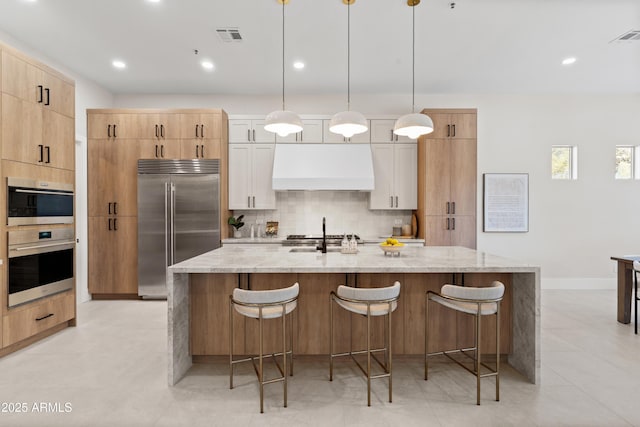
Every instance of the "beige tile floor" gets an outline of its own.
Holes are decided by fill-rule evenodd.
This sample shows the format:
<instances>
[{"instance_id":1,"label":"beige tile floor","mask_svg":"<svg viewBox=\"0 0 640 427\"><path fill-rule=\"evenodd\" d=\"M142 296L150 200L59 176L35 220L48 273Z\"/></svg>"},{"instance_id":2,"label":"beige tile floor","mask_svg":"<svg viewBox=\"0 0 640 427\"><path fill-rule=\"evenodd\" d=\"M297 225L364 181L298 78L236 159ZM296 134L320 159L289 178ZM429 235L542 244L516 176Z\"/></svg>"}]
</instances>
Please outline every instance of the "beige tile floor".
<instances>
[{"instance_id":1,"label":"beige tile floor","mask_svg":"<svg viewBox=\"0 0 640 427\"><path fill-rule=\"evenodd\" d=\"M333 384L327 381L327 363L320 359L298 359L290 386L289 408L282 408L281 385L271 385L266 388L265 414L259 414L257 385L251 366L239 367L235 390L228 390L227 367L223 361L212 365L196 365L175 388L166 385L166 303L155 301L94 301L78 306L78 325L0 360L0 409L10 410L10 403L27 403L28 413L0 413L0 426L262 426L266 425L393 426L503 426L640 426L640 336L633 335L633 325L621 325L615 321L616 291L571 291L545 290L542 296L542 385L532 385L507 366L503 371L500 402L492 401L493 381L485 379L482 406L475 406L474 378L452 363L435 363L429 382L422 380L421 361L414 358L396 359L394 366L394 402L388 404L386 382L378 381L373 384L372 407L366 407L366 384L351 363L339 364ZM70 412L33 412L33 405L41 403L63 406L68 402Z\"/></svg>"}]
</instances>

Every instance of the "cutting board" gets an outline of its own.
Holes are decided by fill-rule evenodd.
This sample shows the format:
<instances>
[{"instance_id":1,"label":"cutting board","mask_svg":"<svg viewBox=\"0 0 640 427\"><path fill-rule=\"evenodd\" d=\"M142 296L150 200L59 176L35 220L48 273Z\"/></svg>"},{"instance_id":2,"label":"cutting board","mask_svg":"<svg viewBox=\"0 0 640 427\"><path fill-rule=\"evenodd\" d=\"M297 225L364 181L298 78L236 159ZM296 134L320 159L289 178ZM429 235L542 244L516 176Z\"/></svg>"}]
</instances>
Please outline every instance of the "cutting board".
<instances>
[{"instance_id":1,"label":"cutting board","mask_svg":"<svg viewBox=\"0 0 640 427\"><path fill-rule=\"evenodd\" d=\"M411 219L411 227L412 235L413 237L417 237L418 232L418 228L417 217L415 213L413 213Z\"/></svg>"}]
</instances>

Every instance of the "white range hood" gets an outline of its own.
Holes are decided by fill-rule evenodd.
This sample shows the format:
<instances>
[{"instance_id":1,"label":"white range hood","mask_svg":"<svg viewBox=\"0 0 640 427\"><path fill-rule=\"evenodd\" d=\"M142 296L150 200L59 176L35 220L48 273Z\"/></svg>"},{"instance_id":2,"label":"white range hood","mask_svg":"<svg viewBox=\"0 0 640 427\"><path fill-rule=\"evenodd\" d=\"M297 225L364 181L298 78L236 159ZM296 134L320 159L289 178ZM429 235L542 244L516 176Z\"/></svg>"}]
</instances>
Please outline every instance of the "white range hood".
<instances>
[{"instance_id":1,"label":"white range hood","mask_svg":"<svg viewBox=\"0 0 640 427\"><path fill-rule=\"evenodd\" d=\"M291 190L351 190L370 191L374 189L374 179L373 164L371 148L369 144L356 144L342 143L295 144L277 143L275 147L272 184L275 191Z\"/></svg>"}]
</instances>

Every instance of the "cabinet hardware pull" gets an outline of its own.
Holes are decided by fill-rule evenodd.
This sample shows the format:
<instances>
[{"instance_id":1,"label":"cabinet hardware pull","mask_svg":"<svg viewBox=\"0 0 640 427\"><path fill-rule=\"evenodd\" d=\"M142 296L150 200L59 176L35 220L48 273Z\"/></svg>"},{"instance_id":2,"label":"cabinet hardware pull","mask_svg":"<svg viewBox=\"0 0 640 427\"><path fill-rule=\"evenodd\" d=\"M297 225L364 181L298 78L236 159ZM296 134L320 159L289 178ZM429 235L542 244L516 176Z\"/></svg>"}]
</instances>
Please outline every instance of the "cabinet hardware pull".
<instances>
[{"instance_id":1,"label":"cabinet hardware pull","mask_svg":"<svg viewBox=\"0 0 640 427\"><path fill-rule=\"evenodd\" d=\"M303 142L303 131L301 131L300 134L300 142Z\"/></svg>"},{"instance_id":2,"label":"cabinet hardware pull","mask_svg":"<svg viewBox=\"0 0 640 427\"><path fill-rule=\"evenodd\" d=\"M398 196L395 196L395 206L397 209L398 205Z\"/></svg>"},{"instance_id":3,"label":"cabinet hardware pull","mask_svg":"<svg viewBox=\"0 0 640 427\"><path fill-rule=\"evenodd\" d=\"M393 196L390 196L390 207L393 208Z\"/></svg>"},{"instance_id":4,"label":"cabinet hardware pull","mask_svg":"<svg viewBox=\"0 0 640 427\"><path fill-rule=\"evenodd\" d=\"M109 123L108 128L108 138L112 137L111 136L111 126Z\"/></svg>"},{"instance_id":5,"label":"cabinet hardware pull","mask_svg":"<svg viewBox=\"0 0 640 427\"><path fill-rule=\"evenodd\" d=\"M117 228L117 218L114 218L113 221L113 230L115 231L119 230Z\"/></svg>"},{"instance_id":6,"label":"cabinet hardware pull","mask_svg":"<svg viewBox=\"0 0 640 427\"><path fill-rule=\"evenodd\" d=\"M450 213L455 214L455 202L452 202L452 212Z\"/></svg>"},{"instance_id":7,"label":"cabinet hardware pull","mask_svg":"<svg viewBox=\"0 0 640 427\"><path fill-rule=\"evenodd\" d=\"M46 315L41 317L35 318L35 321L41 321L50 317L53 317L54 315L54 313L50 313Z\"/></svg>"},{"instance_id":8,"label":"cabinet hardware pull","mask_svg":"<svg viewBox=\"0 0 640 427\"><path fill-rule=\"evenodd\" d=\"M454 123L452 126L452 136L455 137L456 135L456 126Z\"/></svg>"},{"instance_id":9,"label":"cabinet hardware pull","mask_svg":"<svg viewBox=\"0 0 640 427\"><path fill-rule=\"evenodd\" d=\"M118 125L114 124L113 127L113 137L115 138L117 137L116 132L116 126Z\"/></svg>"},{"instance_id":10,"label":"cabinet hardware pull","mask_svg":"<svg viewBox=\"0 0 640 427\"><path fill-rule=\"evenodd\" d=\"M253 201L253 208L255 208L255 196L252 197Z\"/></svg>"},{"instance_id":11,"label":"cabinet hardware pull","mask_svg":"<svg viewBox=\"0 0 640 427\"><path fill-rule=\"evenodd\" d=\"M198 138L198 126L196 123L195 128L195 137Z\"/></svg>"},{"instance_id":12,"label":"cabinet hardware pull","mask_svg":"<svg viewBox=\"0 0 640 427\"><path fill-rule=\"evenodd\" d=\"M251 206L251 200L249 195L247 198L248 206L249 209Z\"/></svg>"},{"instance_id":13,"label":"cabinet hardware pull","mask_svg":"<svg viewBox=\"0 0 640 427\"><path fill-rule=\"evenodd\" d=\"M113 202L113 212L116 216L117 214L117 202Z\"/></svg>"},{"instance_id":14,"label":"cabinet hardware pull","mask_svg":"<svg viewBox=\"0 0 640 427\"><path fill-rule=\"evenodd\" d=\"M448 230L450 230L450 218L447 218L446 221L446 225L447 223L446 228Z\"/></svg>"},{"instance_id":15,"label":"cabinet hardware pull","mask_svg":"<svg viewBox=\"0 0 640 427\"><path fill-rule=\"evenodd\" d=\"M200 146L196 145L195 153L197 159L199 157L198 152L198 147Z\"/></svg>"},{"instance_id":16,"label":"cabinet hardware pull","mask_svg":"<svg viewBox=\"0 0 640 427\"><path fill-rule=\"evenodd\" d=\"M162 158L164 158L164 145L162 145L164 144L160 145L160 153Z\"/></svg>"},{"instance_id":17,"label":"cabinet hardware pull","mask_svg":"<svg viewBox=\"0 0 640 427\"><path fill-rule=\"evenodd\" d=\"M446 214L450 214L450 202L446 202Z\"/></svg>"},{"instance_id":18,"label":"cabinet hardware pull","mask_svg":"<svg viewBox=\"0 0 640 427\"><path fill-rule=\"evenodd\" d=\"M158 158L158 146L156 143L155 148L155 157Z\"/></svg>"},{"instance_id":19,"label":"cabinet hardware pull","mask_svg":"<svg viewBox=\"0 0 640 427\"><path fill-rule=\"evenodd\" d=\"M160 126L160 133L162 138L164 138L165 137L164 132L164 126L162 123Z\"/></svg>"},{"instance_id":20,"label":"cabinet hardware pull","mask_svg":"<svg viewBox=\"0 0 640 427\"><path fill-rule=\"evenodd\" d=\"M109 218L108 221L108 230L111 231L112 229L112 218Z\"/></svg>"},{"instance_id":21,"label":"cabinet hardware pull","mask_svg":"<svg viewBox=\"0 0 640 427\"><path fill-rule=\"evenodd\" d=\"M255 143L256 138L255 140L255 129L253 129L253 140Z\"/></svg>"},{"instance_id":22,"label":"cabinet hardware pull","mask_svg":"<svg viewBox=\"0 0 640 427\"><path fill-rule=\"evenodd\" d=\"M204 145L201 145L200 147L201 158L204 158L205 154L204 156Z\"/></svg>"},{"instance_id":23,"label":"cabinet hardware pull","mask_svg":"<svg viewBox=\"0 0 640 427\"><path fill-rule=\"evenodd\" d=\"M111 212L111 208L112 204L110 201L108 204L108 213L110 216Z\"/></svg>"},{"instance_id":24,"label":"cabinet hardware pull","mask_svg":"<svg viewBox=\"0 0 640 427\"><path fill-rule=\"evenodd\" d=\"M201 124L200 127L200 137L203 138L204 138L204 124Z\"/></svg>"},{"instance_id":25,"label":"cabinet hardware pull","mask_svg":"<svg viewBox=\"0 0 640 427\"><path fill-rule=\"evenodd\" d=\"M450 134L450 125L447 125L447 137L448 137L452 136Z\"/></svg>"},{"instance_id":26,"label":"cabinet hardware pull","mask_svg":"<svg viewBox=\"0 0 640 427\"><path fill-rule=\"evenodd\" d=\"M455 218L452 218L452 230L455 230Z\"/></svg>"},{"instance_id":27,"label":"cabinet hardware pull","mask_svg":"<svg viewBox=\"0 0 640 427\"><path fill-rule=\"evenodd\" d=\"M251 141L251 130L248 129L247 132L247 137L248 141Z\"/></svg>"},{"instance_id":28,"label":"cabinet hardware pull","mask_svg":"<svg viewBox=\"0 0 640 427\"><path fill-rule=\"evenodd\" d=\"M155 128L155 137L157 138L159 137L158 126L156 123Z\"/></svg>"},{"instance_id":29,"label":"cabinet hardware pull","mask_svg":"<svg viewBox=\"0 0 640 427\"><path fill-rule=\"evenodd\" d=\"M49 88L45 88L46 97L46 101L44 105L49 106L50 104L50 90Z\"/></svg>"},{"instance_id":30,"label":"cabinet hardware pull","mask_svg":"<svg viewBox=\"0 0 640 427\"><path fill-rule=\"evenodd\" d=\"M38 145L39 149L39 161L37 162L41 163L43 162L44 154L44 146L41 144Z\"/></svg>"},{"instance_id":31,"label":"cabinet hardware pull","mask_svg":"<svg viewBox=\"0 0 640 427\"><path fill-rule=\"evenodd\" d=\"M42 103L43 101L43 87L42 85L38 85L39 94L38 103Z\"/></svg>"},{"instance_id":32,"label":"cabinet hardware pull","mask_svg":"<svg viewBox=\"0 0 640 427\"><path fill-rule=\"evenodd\" d=\"M50 146L46 146L47 159L45 163L49 164L50 162Z\"/></svg>"}]
</instances>

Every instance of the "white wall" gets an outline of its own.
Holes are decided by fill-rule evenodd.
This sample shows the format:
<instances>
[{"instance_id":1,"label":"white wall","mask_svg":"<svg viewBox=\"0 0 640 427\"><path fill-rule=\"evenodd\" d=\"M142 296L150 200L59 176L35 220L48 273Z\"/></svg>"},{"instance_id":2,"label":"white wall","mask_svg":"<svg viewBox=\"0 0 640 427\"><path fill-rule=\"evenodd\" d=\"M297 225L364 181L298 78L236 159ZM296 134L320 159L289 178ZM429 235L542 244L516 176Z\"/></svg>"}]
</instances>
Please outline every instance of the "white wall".
<instances>
[{"instance_id":1,"label":"white wall","mask_svg":"<svg viewBox=\"0 0 640 427\"><path fill-rule=\"evenodd\" d=\"M89 300L90 296L88 292L88 281L87 214L87 175L86 108L111 108L115 99L112 94L97 84L75 73L38 51L14 39L6 33L0 32L0 41L23 52L28 55L48 65L75 80L76 95L75 100L76 154L76 235L78 242L76 249L76 280L77 300L81 302Z\"/></svg>"},{"instance_id":2,"label":"white wall","mask_svg":"<svg viewBox=\"0 0 640 427\"><path fill-rule=\"evenodd\" d=\"M639 253L640 231L635 227L640 209L640 181L614 181L614 145L640 144L640 134L637 119L640 115L640 95L484 95L416 95L416 104L427 108L478 108L478 249L531 262L542 267L543 287L588 288L615 287L615 264L609 256ZM482 174L498 172L529 173L530 225L528 233L482 233ZM265 114L279 107L278 97L216 96L176 96L122 95L115 98L116 107L211 107L222 107L230 114ZM410 106L408 96L385 94L370 96L352 94L352 108L367 115L382 114L404 114ZM578 145L579 168L577 181L555 181L550 179L550 146L557 144ZM342 95L287 96L287 108L302 114L331 114L345 107Z\"/></svg>"}]
</instances>

